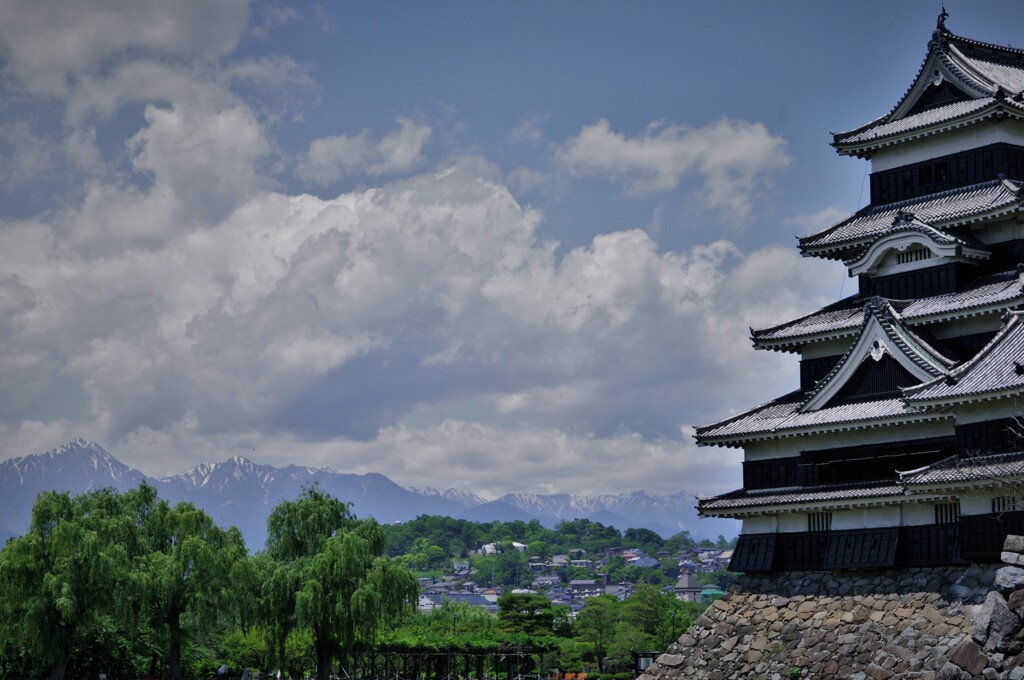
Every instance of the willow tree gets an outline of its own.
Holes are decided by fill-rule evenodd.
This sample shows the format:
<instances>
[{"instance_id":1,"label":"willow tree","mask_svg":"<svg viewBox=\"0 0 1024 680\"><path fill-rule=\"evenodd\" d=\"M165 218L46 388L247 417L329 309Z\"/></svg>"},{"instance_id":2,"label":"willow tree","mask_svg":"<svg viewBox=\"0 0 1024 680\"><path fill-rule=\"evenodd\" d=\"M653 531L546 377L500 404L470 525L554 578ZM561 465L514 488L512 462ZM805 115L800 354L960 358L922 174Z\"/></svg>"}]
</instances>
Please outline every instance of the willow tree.
<instances>
[{"instance_id":1,"label":"willow tree","mask_svg":"<svg viewBox=\"0 0 1024 680\"><path fill-rule=\"evenodd\" d=\"M244 543L240 533L235 527L225 530L216 525L208 514L188 503L180 503L172 507L162 500L148 515L140 528L145 549L133 565L132 578L135 595L143 604L142 611L155 630L166 630L168 636L167 661L172 680L182 679L181 654L184 638L181 619L186 616L199 625L211 626L221 614L234 606L232 575L237 573L236 565L247 559Z\"/></svg>"},{"instance_id":2,"label":"willow tree","mask_svg":"<svg viewBox=\"0 0 1024 680\"><path fill-rule=\"evenodd\" d=\"M268 520L267 555L273 562L264 587L264 601L275 623L270 644L280 659L289 629L298 626L308 627L312 631L318 678L329 678L333 659L359 645L370 644L382 623L392 620L411 608L417 593L415 578L406 568L384 556L385 536L380 526L373 520L357 520L351 513L348 505L314 487L304 489L298 500L283 502L275 508Z\"/></svg>"},{"instance_id":3,"label":"willow tree","mask_svg":"<svg viewBox=\"0 0 1024 680\"><path fill-rule=\"evenodd\" d=\"M28 534L9 540L0 555L0 619L5 639L25 650L33 659L49 667L51 680L62 680L68 668L73 650L81 632L99 621L100 617L112 614L114 594L126 579L129 562L125 532L131 525L125 518L120 497L109 489L73 497L66 493L46 492L39 495L33 507Z\"/></svg>"}]
</instances>

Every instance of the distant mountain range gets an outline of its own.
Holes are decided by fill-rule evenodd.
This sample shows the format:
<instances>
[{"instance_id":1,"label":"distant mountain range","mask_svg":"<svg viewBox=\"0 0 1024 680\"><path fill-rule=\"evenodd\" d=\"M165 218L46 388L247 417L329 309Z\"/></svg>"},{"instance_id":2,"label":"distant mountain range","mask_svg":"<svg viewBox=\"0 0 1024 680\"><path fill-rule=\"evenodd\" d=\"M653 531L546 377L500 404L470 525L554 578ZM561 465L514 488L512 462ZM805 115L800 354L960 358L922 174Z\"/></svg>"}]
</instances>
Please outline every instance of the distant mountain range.
<instances>
[{"instance_id":1,"label":"distant mountain range","mask_svg":"<svg viewBox=\"0 0 1024 680\"><path fill-rule=\"evenodd\" d=\"M481 522L537 519L547 527L564 520L585 518L621 529L646 527L666 537L686 529L695 537L735 536L738 532L738 522L697 518L695 496L689 493L657 494L641 491L618 495L508 494L490 501L464 491L403 488L382 474L346 474L326 468L260 465L242 457L198 466L179 475L155 479L121 463L96 443L77 439L45 453L0 461L0 543L27 530L35 495L44 490L60 490L78 493L109 486L124 491L148 480L170 502L188 501L207 511L221 526L237 525L251 550L262 549L266 535L266 519L277 502L296 498L303 487L316 481L325 492L350 503L356 516L373 517L380 523L404 522L420 515L441 515Z\"/></svg>"}]
</instances>

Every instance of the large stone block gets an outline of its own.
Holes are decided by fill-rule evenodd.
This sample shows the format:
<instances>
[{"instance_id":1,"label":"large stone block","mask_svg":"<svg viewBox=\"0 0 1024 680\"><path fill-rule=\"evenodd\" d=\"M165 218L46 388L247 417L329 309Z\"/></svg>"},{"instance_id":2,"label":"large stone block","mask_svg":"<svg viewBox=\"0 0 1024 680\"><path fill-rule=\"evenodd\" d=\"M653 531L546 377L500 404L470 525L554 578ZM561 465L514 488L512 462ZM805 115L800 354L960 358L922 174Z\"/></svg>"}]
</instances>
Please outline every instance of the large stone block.
<instances>
[{"instance_id":1,"label":"large stone block","mask_svg":"<svg viewBox=\"0 0 1024 680\"><path fill-rule=\"evenodd\" d=\"M971 635L978 643L983 645L986 651L1010 651L1016 642L1016 636L1021 630L1021 620L1009 610L1005 599L999 592L993 591L988 594L984 603L976 610L971 629Z\"/></svg>"},{"instance_id":2,"label":"large stone block","mask_svg":"<svg viewBox=\"0 0 1024 680\"><path fill-rule=\"evenodd\" d=\"M1021 616L1024 611L1024 589L1015 590L1007 599L1008 608L1019 616Z\"/></svg>"},{"instance_id":3,"label":"large stone block","mask_svg":"<svg viewBox=\"0 0 1024 680\"><path fill-rule=\"evenodd\" d=\"M997 570L993 585L1000 591L1007 594L1019 589L1024 588L1024 569L1017 566L1006 566Z\"/></svg>"},{"instance_id":4,"label":"large stone block","mask_svg":"<svg viewBox=\"0 0 1024 680\"><path fill-rule=\"evenodd\" d=\"M957 647L950 656L950 663L955 665L973 675L977 675L988 665L989 659L983 652L980 646L971 640L967 640Z\"/></svg>"},{"instance_id":5,"label":"large stone block","mask_svg":"<svg viewBox=\"0 0 1024 680\"><path fill-rule=\"evenodd\" d=\"M662 654L657 660L658 663L669 668L677 668L683 664L685 660L684 656L673 654Z\"/></svg>"},{"instance_id":6,"label":"large stone block","mask_svg":"<svg viewBox=\"0 0 1024 680\"><path fill-rule=\"evenodd\" d=\"M951 662L947 662L939 671L935 677L938 680L970 680L973 675L968 672L963 670Z\"/></svg>"},{"instance_id":7,"label":"large stone block","mask_svg":"<svg viewBox=\"0 0 1024 680\"><path fill-rule=\"evenodd\" d=\"M1011 552L1019 554L1024 554L1024 536L1016 535L1007 535L1003 545L1003 552Z\"/></svg>"}]
</instances>

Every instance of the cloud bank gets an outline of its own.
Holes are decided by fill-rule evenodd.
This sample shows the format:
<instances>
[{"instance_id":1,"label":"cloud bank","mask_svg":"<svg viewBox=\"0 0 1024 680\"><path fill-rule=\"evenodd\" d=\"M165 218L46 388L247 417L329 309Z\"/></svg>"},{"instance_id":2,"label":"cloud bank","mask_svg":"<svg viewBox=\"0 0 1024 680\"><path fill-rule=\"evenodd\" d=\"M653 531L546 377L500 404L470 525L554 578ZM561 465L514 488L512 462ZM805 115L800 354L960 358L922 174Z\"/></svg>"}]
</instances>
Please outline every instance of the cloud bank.
<instances>
[{"instance_id":1,"label":"cloud bank","mask_svg":"<svg viewBox=\"0 0 1024 680\"><path fill-rule=\"evenodd\" d=\"M391 132L351 131L314 139L300 153L283 152L274 131L294 108L294 93L317 90L305 70L283 55L235 56L248 31L260 37L294 16L252 18L245 2L136 2L115 10L106 2L54 3L41 23L40 3L17 0L0 6L3 71L19 95L59 114L42 130L15 119L0 121L0 153L17 160L0 178L10 184L31 182L66 158L68 198L33 216L0 219L0 456L44 451L73 436L91 437L148 474L176 473L198 462L240 453L264 462L322 464L353 472L380 471L409 486L461 486L474 491L608 492L634 489L720 491L735 483L738 453L718 450L696 452L686 429L788 388L796 379L786 358L750 351L746 327L774 323L823 301L814 288L826 265L801 261L792 249L745 250L723 239L668 253L642 229L615 228L565 252L539 232L544 209L519 202L511 189L539 184L543 175L520 166L509 173L478 153L430 155L436 127L401 116ZM664 192L695 175L707 207L740 222L751 215L753 193L787 162L783 141L758 123L725 119L701 128L657 123L630 139L602 119L557 146L554 161L578 176L606 175L639 192ZM281 188L292 181L323 187L351 177L374 182L324 197ZM20 140L34 136L42 140L33 154Z\"/></svg>"}]
</instances>

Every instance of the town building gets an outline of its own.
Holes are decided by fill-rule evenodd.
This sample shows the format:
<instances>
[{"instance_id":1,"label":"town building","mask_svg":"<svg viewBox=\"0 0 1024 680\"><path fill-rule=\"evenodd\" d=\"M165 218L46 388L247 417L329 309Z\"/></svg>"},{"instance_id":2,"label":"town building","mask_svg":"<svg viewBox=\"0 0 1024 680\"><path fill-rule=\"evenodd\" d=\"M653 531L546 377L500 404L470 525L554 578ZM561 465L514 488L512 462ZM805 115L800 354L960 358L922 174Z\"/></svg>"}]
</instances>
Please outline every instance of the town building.
<instances>
[{"instance_id":1,"label":"town building","mask_svg":"<svg viewBox=\"0 0 1024 680\"><path fill-rule=\"evenodd\" d=\"M729 568L743 572L919 566L998 561L1004 535L1024 532L1024 446L1015 433L1024 393L1024 130L1024 51L958 36L946 28L947 13L942 10L923 63L906 92L889 112L854 130L833 134L837 154L870 161L869 204L838 223L798 240L802 255L842 261L857 284L857 293L800 318L751 332L756 349L799 354L799 388L740 415L696 429L698 444L744 449L742 489L699 502L702 515L742 519L742 531Z\"/></svg>"},{"instance_id":2,"label":"town building","mask_svg":"<svg viewBox=\"0 0 1024 680\"><path fill-rule=\"evenodd\" d=\"M692 602L700 602L702 587L692 573L688 571L684 571L680 576L673 588L673 593L678 600Z\"/></svg>"}]
</instances>

